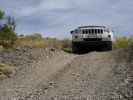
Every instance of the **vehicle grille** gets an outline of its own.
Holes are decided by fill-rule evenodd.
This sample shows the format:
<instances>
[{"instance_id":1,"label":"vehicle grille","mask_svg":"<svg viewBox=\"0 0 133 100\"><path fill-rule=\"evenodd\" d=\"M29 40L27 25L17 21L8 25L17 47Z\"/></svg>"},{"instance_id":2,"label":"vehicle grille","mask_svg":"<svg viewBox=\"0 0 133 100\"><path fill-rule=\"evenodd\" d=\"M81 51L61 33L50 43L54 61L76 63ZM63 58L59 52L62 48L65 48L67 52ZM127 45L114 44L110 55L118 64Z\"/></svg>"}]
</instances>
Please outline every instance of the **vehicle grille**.
<instances>
[{"instance_id":1,"label":"vehicle grille","mask_svg":"<svg viewBox=\"0 0 133 100\"><path fill-rule=\"evenodd\" d=\"M85 38L82 40L87 41L101 41L103 39L101 38Z\"/></svg>"}]
</instances>

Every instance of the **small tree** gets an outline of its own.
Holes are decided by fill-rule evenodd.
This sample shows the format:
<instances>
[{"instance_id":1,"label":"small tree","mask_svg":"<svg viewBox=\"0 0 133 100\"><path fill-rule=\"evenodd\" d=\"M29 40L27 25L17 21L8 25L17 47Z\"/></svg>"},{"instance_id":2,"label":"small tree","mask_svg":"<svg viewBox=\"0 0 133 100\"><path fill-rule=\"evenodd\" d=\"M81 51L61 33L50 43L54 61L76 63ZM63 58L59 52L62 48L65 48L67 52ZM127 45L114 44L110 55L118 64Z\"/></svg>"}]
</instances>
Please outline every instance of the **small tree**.
<instances>
[{"instance_id":1,"label":"small tree","mask_svg":"<svg viewBox=\"0 0 133 100\"><path fill-rule=\"evenodd\" d=\"M16 25L14 17L8 16L7 17L7 24L10 29L14 31L16 27Z\"/></svg>"},{"instance_id":2,"label":"small tree","mask_svg":"<svg viewBox=\"0 0 133 100\"><path fill-rule=\"evenodd\" d=\"M7 26L7 25L3 27L0 31L0 45L1 45L6 48L12 47L14 43L17 38L17 36L15 32L13 31Z\"/></svg>"},{"instance_id":3,"label":"small tree","mask_svg":"<svg viewBox=\"0 0 133 100\"><path fill-rule=\"evenodd\" d=\"M4 26L0 28L0 45L1 45L6 48L12 47L14 43L17 38L17 36L15 32L14 32L16 24L15 26L15 20L10 17L5 17L7 18L7 22ZM3 19L5 15L3 14L5 13L0 10L0 20L4 20Z\"/></svg>"},{"instance_id":4,"label":"small tree","mask_svg":"<svg viewBox=\"0 0 133 100\"><path fill-rule=\"evenodd\" d=\"M5 14L4 12L0 10L0 19L4 19L3 18Z\"/></svg>"}]
</instances>

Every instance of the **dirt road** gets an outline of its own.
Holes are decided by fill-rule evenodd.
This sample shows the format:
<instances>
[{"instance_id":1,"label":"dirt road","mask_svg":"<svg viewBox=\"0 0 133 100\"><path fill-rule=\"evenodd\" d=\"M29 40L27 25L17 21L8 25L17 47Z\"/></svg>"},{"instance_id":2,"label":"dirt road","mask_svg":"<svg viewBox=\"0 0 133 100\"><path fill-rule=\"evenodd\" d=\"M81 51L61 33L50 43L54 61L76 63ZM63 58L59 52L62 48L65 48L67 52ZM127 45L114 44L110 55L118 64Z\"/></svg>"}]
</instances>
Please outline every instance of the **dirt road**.
<instances>
[{"instance_id":1,"label":"dirt road","mask_svg":"<svg viewBox=\"0 0 133 100\"><path fill-rule=\"evenodd\" d=\"M118 59L115 53L109 52L94 52L82 55L66 54L68 53L60 52L56 52L53 56L47 59L42 58L38 61L33 63L27 67L23 69L17 74L11 78L5 80L1 82L0 89L0 100L132 100L133 98L132 99L133 94L131 85L132 79L132 69L130 69L132 64L132 62L128 62L125 60L116 60ZM126 76L130 76L130 78L128 77ZM118 51L117 54L119 53ZM111 56L114 55L116 56Z\"/></svg>"}]
</instances>

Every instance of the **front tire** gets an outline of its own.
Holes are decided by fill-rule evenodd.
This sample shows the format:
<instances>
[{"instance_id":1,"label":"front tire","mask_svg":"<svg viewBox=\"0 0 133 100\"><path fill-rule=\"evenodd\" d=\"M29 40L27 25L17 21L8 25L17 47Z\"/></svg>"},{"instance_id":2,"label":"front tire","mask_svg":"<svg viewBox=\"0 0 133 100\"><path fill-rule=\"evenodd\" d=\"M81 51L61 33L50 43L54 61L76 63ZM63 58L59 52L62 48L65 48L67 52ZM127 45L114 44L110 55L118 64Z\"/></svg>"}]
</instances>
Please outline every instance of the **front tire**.
<instances>
[{"instance_id":1,"label":"front tire","mask_svg":"<svg viewBox=\"0 0 133 100\"><path fill-rule=\"evenodd\" d=\"M72 44L72 52L77 54L78 52L79 54L79 46L77 44L73 43Z\"/></svg>"},{"instance_id":2,"label":"front tire","mask_svg":"<svg viewBox=\"0 0 133 100\"><path fill-rule=\"evenodd\" d=\"M110 41L106 42L105 43L102 47L102 51L111 51L112 49L112 42Z\"/></svg>"}]
</instances>

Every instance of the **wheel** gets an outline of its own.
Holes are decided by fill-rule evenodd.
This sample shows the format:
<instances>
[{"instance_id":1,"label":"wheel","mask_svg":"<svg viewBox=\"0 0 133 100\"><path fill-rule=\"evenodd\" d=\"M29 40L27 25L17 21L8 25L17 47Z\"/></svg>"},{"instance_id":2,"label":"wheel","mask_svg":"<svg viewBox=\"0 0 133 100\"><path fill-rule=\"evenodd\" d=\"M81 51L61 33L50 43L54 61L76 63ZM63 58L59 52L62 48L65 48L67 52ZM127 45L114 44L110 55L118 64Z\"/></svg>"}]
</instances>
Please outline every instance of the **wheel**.
<instances>
[{"instance_id":1,"label":"wheel","mask_svg":"<svg viewBox=\"0 0 133 100\"><path fill-rule=\"evenodd\" d=\"M112 42L110 41L106 42L105 43L102 47L102 51L108 51L112 50Z\"/></svg>"},{"instance_id":2,"label":"wheel","mask_svg":"<svg viewBox=\"0 0 133 100\"><path fill-rule=\"evenodd\" d=\"M79 51L77 46L73 45L72 46L72 52L74 53L78 53Z\"/></svg>"},{"instance_id":3,"label":"wheel","mask_svg":"<svg viewBox=\"0 0 133 100\"><path fill-rule=\"evenodd\" d=\"M79 47L80 46L76 43L72 43L72 52L78 54L80 52Z\"/></svg>"},{"instance_id":4,"label":"wheel","mask_svg":"<svg viewBox=\"0 0 133 100\"><path fill-rule=\"evenodd\" d=\"M112 44L108 44L107 48L106 46L107 50L108 51L112 50Z\"/></svg>"}]
</instances>

